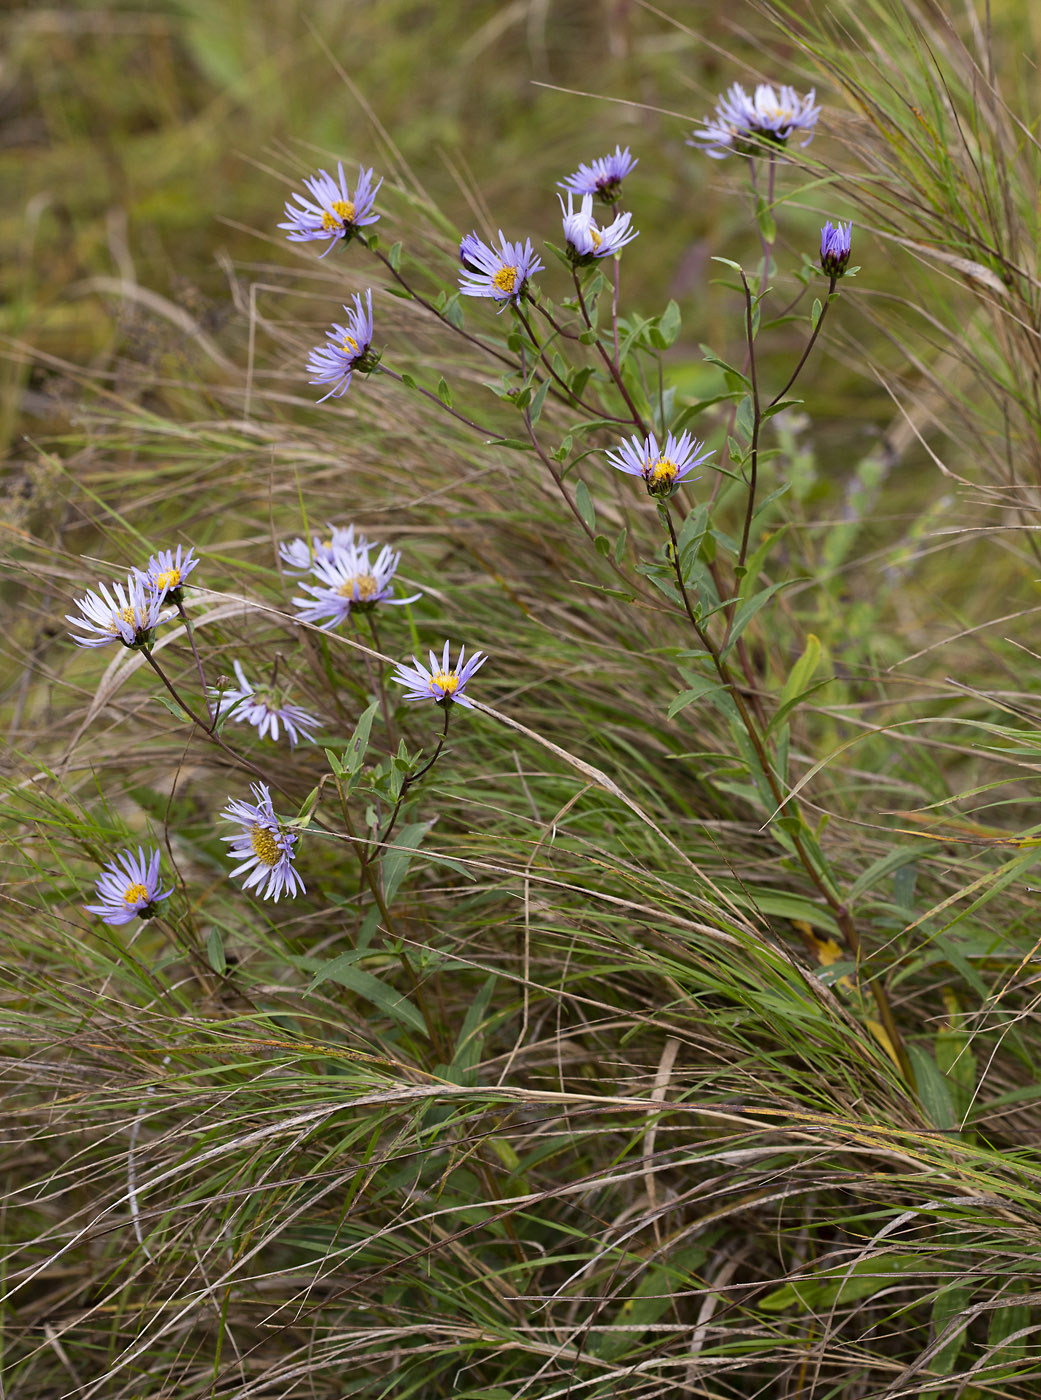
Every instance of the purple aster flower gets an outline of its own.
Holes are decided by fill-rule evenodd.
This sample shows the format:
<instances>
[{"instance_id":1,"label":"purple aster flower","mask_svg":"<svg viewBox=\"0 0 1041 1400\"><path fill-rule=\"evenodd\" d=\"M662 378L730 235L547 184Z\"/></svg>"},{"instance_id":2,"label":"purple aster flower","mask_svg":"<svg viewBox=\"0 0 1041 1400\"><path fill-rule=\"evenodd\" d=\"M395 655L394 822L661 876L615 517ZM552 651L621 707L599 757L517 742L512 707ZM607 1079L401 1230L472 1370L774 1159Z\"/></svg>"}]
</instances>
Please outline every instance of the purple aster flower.
<instances>
[{"instance_id":1,"label":"purple aster flower","mask_svg":"<svg viewBox=\"0 0 1041 1400\"><path fill-rule=\"evenodd\" d=\"M480 275L481 270L474 257L484 246L475 231L465 235L461 239L459 247L459 260L462 267L471 274Z\"/></svg>"},{"instance_id":2,"label":"purple aster flower","mask_svg":"<svg viewBox=\"0 0 1041 1400\"><path fill-rule=\"evenodd\" d=\"M316 560L312 570L317 583L300 585L312 598L294 597L292 601L299 612L299 621L319 624L325 631L342 623L352 610L366 611L381 603L403 605L416 601L422 594L417 593L406 598L392 597L393 580L400 561L400 553L384 545L373 563L370 559L370 552L375 546L367 543L348 550L335 550L331 559Z\"/></svg>"},{"instance_id":3,"label":"purple aster flower","mask_svg":"<svg viewBox=\"0 0 1041 1400\"><path fill-rule=\"evenodd\" d=\"M811 142L821 107L814 105L815 90L801 98L791 86L781 86L777 91L769 84L758 84L754 97L749 97L741 85L735 82L717 103L714 118L706 120L692 135L687 144L701 147L711 158L720 159L732 152L749 155L762 155L771 147L784 147L794 132L805 132L804 146Z\"/></svg>"},{"instance_id":4,"label":"purple aster flower","mask_svg":"<svg viewBox=\"0 0 1041 1400\"><path fill-rule=\"evenodd\" d=\"M373 331L371 290L367 290L365 309L359 294L354 295L355 309L344 306L348 321L347 327L336 323L327 334L329 345L312 348L306 367L313 376L308 382L318 385L330 383L334 386L318 402L324 402L329 396L341 396L349 386L353 371L368 373L375 369L380 357L370 350Z\"/></svg>"},{"instance_id":5,"label":"purple aster flower","mask_svg":"<svg viewBox=\"0 0 1041 1400\"><path fill-rule=\"evenodd\" d=\"M370 544L366 537L355 533L355 526L339 527L327 523L328 536L323 538L313 534L309 541L301 537L279 544L278 551L280 557L290 570L304 573L309 572L317 561L331 559L336 551L351 552L355 547L364 548Z\"/></svg>"},{"instance_id":6,"label":"purple aster flower","mask_svg":"<svg viewBox=\"0 0 1041 1400\"><path fill-rule=\"evenodd\" d=\"M161 600L176 605L182 601L182 585L200 562L194 556L194 547L190 547L185 555L182 545L178 545L176 550L162 550L151 556L146 570L135 569L134 573L149 587L155 590Z\"/></svg>"},{"instance_id":7,"label":"purple aster flower","mask_svg":"<svg viewBox=\"0 0 1041 1400\"><path fill-rule=\"evenodd\" d=\"M592 216L593 197L587 194L582 197L581 208L577 213L573 207L573 194L569 191L567 208L559 195L563 218L563 230L569 256L574 263L580 265L614 254L637 236L639 231L630 230L631 213L619 214L607 227L598 227Z\"/></svg>"},{"instance_id":8,"label":"purple aster flower","mask_svg":"<svg viewBox=\"0 0 1041 1400\"><path fill-rule=\"evenodd\" d=\"M413 654L411 667L400 662L390 678L407 688L404 701L432 700L439 705L459 704L467 708L473 708L473 703L465 697L465 686L474 673L483 665L487 657L478 651L465 663L465 647L461 647L458 661L454 667L450 666L449 643L446 640L440 662L432 649L429 653L430 669L425 668Z\"/></svg>"},{"instance_id":9,"label":"purple aster flower","mask_svg":"<svg viewBox=\"0 0 1041 1400\"><path fill-rule=\"evenodd\" d=\"M372 211L375 196L382 183L382 179L372 188L372 169L361 168L352 199L345 180L342 162L338 162L338 183L324 170L303 181L314 200L299 194L293 196L300 208L289 202L284 206L287 222L279 224L279 228L288 230L288 241L330 240L328 252L337 240L350 241L360 228L374 223L381 217Z\"/></svg>"},{"instance_id":10,"label":"purple aster flower","mask_svg":"<svg viewBox=\"0 0 1041 1400\"><path fill-rule=\"evenodd\" d=\"M171 895L173 890L160 891L160 850L154 847L148 857L139 845L137 857L128 848L104 866L95 883L96 892L101 903L85 906L86 911L99 916L107 923L114 926L126 924L136 917L151 918L158 912L157 904Z\"/></svg>"},{"instance_id":11,"label":"purple aster flower","mask_svg":"<svg viewBox=\"0 0 1041 1400\"><path fill-rule=\"evenodd\" d=\"M698 442L685 431L678 439L671 432L660 450L656 437L652 434L642 440L635 435L628 441L621 443L617 450L605 452L613 467L643 479L650 495L663 498L671 496L679 482L711 456L714 450L704 451L704 442Z\"/></svg>"},{"instance_id":12,"label":"purple aster flower","mask_svg":"<svg viewBox=\"0 0 1041 1400\"><path fill-rule=\"evenodd\" d=\"M594 160L589 164L581 163L577 171L559 183L559 187L576 194L596 196L603 202L613 204L620 198L622 182L639 161L632 157L628 147L623 149L616 145L615 152Z\"/></svg>"},{"instance_id":13,"label":"purple aster flower","mask_svg":"<svg viewBox=\"0 0 1041 1400\"><path fill-rule=\"evenodd\" d=\"M506 304L510 302L518 303L525 293L528 279L543 268L543 264L535 254L530 238L524 244L508 242L500 229L499 234L501 249L498 253L474 235L469 236L466 249L468 265L474 270L460 272L460 291L467 296L489 297Z\"/></svg>"},{"instance_id":14,"label":"purple aster flower","mask_svg":"<svg viewBox=\"0 0 1041 1400\"><path fill-rule=\"evenodd\" d=\"M113 584L111 593L103 582L98 585L99 592L88 591L85 597L75 600L80 616L66 615L66 620L87 631L98 635L86 636L69 633L77 644L86 647L100 647L117 640L131 648L139 648L151 644L154 629L159 623L163 596L147 584L145 574L132 574L127 578L125 590L121 584Z\"/></svg>"},{"instance_id":15,"label":"purple aster flower","mask_svg":"<svg viewBox=\"0 0 1041 1400\"><path fill-rule=\"evenodd\" d=\"M242 831L223 839L229 843L229 857L242 862L230 873L233 878L250 871L243 883L243 889L256 888L262 898L277 901L284 892L291 897L305 890L304 883L294 867L294 848L300 836L282 827L275 815L268 786L262 783L250 784L257 805L238 800L230 800L220 816L239 825Z\"/></svg>"},{"instance_id":16,"label":"purple aster flower","mask_svg":"<svg viewBox=\"0 0 1041 1400\"><path fill-rule=\"evenodd\" d=\"M832 279L843 275L849 262L851 251L851 242L852 222L834 225L828 220L821 231L820 263L822 268Z\"/></svg>"},{"instance_id":17,"label":"purple aster flower","mask_svg":"<svg viewBox=\"0 0 1041 1400\"><path fill-rule=\"evenodd\" d=\"M239 688L224 689L211 688L211 694L217 701L217 714L227 716L236 722L244 722L255 726L262 739L269 735L274 742L278 740L281 726L285 731L292 749L301 737L314 743L313 735L307 731L320 727L321 721L298 706L287 703L284 689L273 684L253 686L248 681L239 662L235 660L233 665Z\"/></svg>"}]
</instances>

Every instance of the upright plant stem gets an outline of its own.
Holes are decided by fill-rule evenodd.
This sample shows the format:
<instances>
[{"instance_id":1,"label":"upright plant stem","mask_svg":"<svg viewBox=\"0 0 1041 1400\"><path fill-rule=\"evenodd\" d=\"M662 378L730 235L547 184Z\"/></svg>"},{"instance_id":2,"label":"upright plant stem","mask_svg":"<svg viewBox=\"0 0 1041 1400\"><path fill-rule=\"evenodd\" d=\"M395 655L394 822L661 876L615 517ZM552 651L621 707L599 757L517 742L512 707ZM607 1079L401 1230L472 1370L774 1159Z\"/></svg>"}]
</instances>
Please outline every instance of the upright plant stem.
<instances>
[{"instance_id":1,"label":"upright plant stem","mask_svg":"<svg viewBox=\"0 0 1041 1400\"><path fill-rule=\"evenodd\" d=\"M572 273L581 312L587 328L594 336L594 344L630 413L632 421L642 435L647 436L648 429L625 384L619 367L614 363L593 327L586 304L577 269L573 268Z\"/></svg>"},{"instance_id":2,"label":"upright plant stem","mask_svg":"<svg viewBox=\"0 0 1041 1400\"><path fill-rule=\"evenodd\" d=\"M761 423L761 413L755 355L752 296L746 277L742 271L741 275L746 301L746 331L749 369L752 389L753 417L749 464L748 497L741 545L738 560L738 567L743 569L747 557L757 485L758 446Z\"/></svg>"},{"instance_id":3,"label":"upright plant stem","mask_svg":"<svg viewBox=\"0 0 1041 1400\"><path fill-rule=\"evenodd\" d=\"M683 576L677 536L670 509L666 506L663 512L671 542L671 558L681 598L695 635L711 659L718 678L737 709L742 724L778 808L786 806L802 826L802 817L795 800L784 792L769 757L762 735L728 666L694 612ZM858 963L862 961L862 943L850 912L839 896L828 874L818 869L798 830L789 833L801 864L829 908ZM884 990L876 978L870 978L870 984L878 1012L906 1082L916 1089L915 1076Z\"/></svg>"}]
</instances>

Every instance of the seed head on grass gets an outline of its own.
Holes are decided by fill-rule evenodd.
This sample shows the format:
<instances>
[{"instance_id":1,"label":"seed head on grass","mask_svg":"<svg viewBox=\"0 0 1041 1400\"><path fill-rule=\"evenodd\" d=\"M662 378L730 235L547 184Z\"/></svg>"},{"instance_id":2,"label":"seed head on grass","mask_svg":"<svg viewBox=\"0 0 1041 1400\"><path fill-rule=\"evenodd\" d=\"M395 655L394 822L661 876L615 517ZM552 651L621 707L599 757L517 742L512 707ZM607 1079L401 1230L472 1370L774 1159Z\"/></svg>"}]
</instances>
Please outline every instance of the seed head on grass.
<instances>
[{"instance_id":1,"label":"seed head on grass","mask_svg":"<svg viewBox=\"0 0 1041 1400\"><path fill-rule=\"evenodd\" d=\"M843 275L848 265L851 253L851 242L852 222L834 225L828 220L821 231L820 263L824 272L833 277L838 277Z\"/></svg>"},{"instance_id":2,"label":"seed head on grass","mask_svg":"<svg viewBox=\"0 0 1041 1400\"><path fill-rule=\"evenodd\" d=\"M147 919L156 915L158 902L169 898L173 890L160 891L160 850L154 847L146 857L143 847L139 846L137 855L127 848L104 867L95 884L99 904L83 906L87 912L98 915L107 923L114 926L126 924L137 917Z\"/></svg>"},{"instance_id":3,"label":"seed head on grass","mask_svg":"<svg viewBox=\"0 0 1041 1400\"><path fill-rule=\"evenodd\" d=\"M507 241L500 229L499 234L500 247L499 252L487 245L474 234L465 239L466 257L459 279L460 289L463 295L492 298L502 303L503 308L510 303L518 304L525 293L528 280L544 266L535 253L530 238L523 243Z\"/></svg>"},{"instance_id":4,"label":"seed head on grass","mask_svg":"<svg viewBox=\"0 0 1041 1400\"><path fill-rule=\"evenodd\" d=\"M364 308L360 294L354 294L355 308L342 307L347 314L347 326L335 322L327 334L328 345L312 348L306 367L313 377L308 381L314 385L332 384L333 388L317 402L324 402L327 398L344 394L349 386L354 370L367 374L376 368L380 358L370 350L373 333L372 306L372 292L368 289Z\"/></svg>"},{"instance_id":5,"label":"seed head on grass","mask_svg":"<svg viewBox=\"0 0 1041 1400\"><path fill-rule=\"evenodd\" d=\"M174 550L160 550L156 555L152 555L145 570L135 569L134 573L149 587L155 590L161 600L177 606L183 599L182 586L200 562L194 556L194 547L190 547L186 554L180 544Z\"/></svg>"},{"instance_id":6,"label":"seed head on grass","mask_svg":"<svg viewBox=\"0 0 1041 1400\"><path fill-rule=\"evenodd\" d=\"M574 211L573 194L569 191L567 206L559 195L563 219L563 230L569 257L579 265L613 255L639 235L638 231L630 229L631 213L619 214L608 226L597 226L592 213L593 197L587 194L582 197L580 210Z\"/></svg>"},{"instance_id":7,"label":"seed head on grass","mask_svg":"<svg viewBox=\"0 0 1041 1400\"><path fill-rule=\"evenodd\" d=\"M372 211L375 198L383 179L372 187L372 169L361 168L352 198L344 176L343 164L338 162L338 180L334 180L324 169L303 181L313 199L297 193L293 196L300 208L287 201L284 210L287 221L277 226L287 231L288 241L330 240L327 254L337 241L349 242L360 228L376 223L380 216Z\"/></svg>"},{"instance_id":8,"label":"seed head on grass","mask_svg":"<svg viewBox=\"0 0 1041 1400\"><path fill-rule=\"evenodd\" d=\"M622 442L617 449L606 451L607 460L617 469L643 479L649 495L665 500L672 495L679 483L713 454L714 450L705 450L703 444L684 431L678 438L671 431L660 449L654 433L642 439L634 435L630 440Z\"/></svg>"},{"instance_id":9,"label":"seed head on grass","mask_svg":"<svg viewBox=\"0 0 1041 1400\"><path fill-rule=\"evenodd\" d=\"M150 644L159 621L163 597L146 582L146 576L139 573L128 576L125 586L113 583L110 590L104 582L99 583L97 593L89 589L84 597L75 600L80 615L65 615L67 620L91 634L86 636L69 633L78 646L94 648L118 641L128 648L141 648Z\"/></svg>"},{"instance_id":10,"label":"seed head on grass","mask_svg":"<svg viewBox=\"0 0 1041 1400\"><path fill-rule=\"evenodd\" d=\"M293 604L298 610L300 620L318 625L327 630L344 622L351 611L367 611L379 604L403 605L416 601L422 594L417 593L405 598L392 597L394 579L401 557L400 552L383 545L374 562L369 558L374 545L367 543L348 550L335 550L331 558L316 561L313 568L316 583L304 583L300 585L310 598L294 597Z\"/></svg>"},{"instance_id":11,"label":"seed head on grass","mask_svg":"<svg viewBox=\"0 0 1041 1400\"><path fill-rule=\"evenodd\" d=\"M717 102L714 115L693 132L686 144L700 147L713 159L723 159L727 154L764 155L771 149L784 148L794 133L805 134L800 146L805 146L811 141L821 108L814 103L815 90L800 98L792 86L782 86L776 91L772 85L759 84L751 98L740 84L734 83Z\"/></svg>"},{"instance_id":12,"label":"seed head on grass","mask_svg":"<svg viewBox=\"0 0 1041 1400\"><path fill-rule=\"evenodd\" d=\"M616 145L615 152L587 163L581 163L577 171L558 183L560 187L575 194L595 196L604 203L613 204L620 198L622 182L639 161L632 157L628 147L623 149Z\"/></svg>"},{"instance_id":13,"label":"seed head on grass","mask_svg":"<svg viewBox=\"0 0 1041 1400\"><path fill-rule=\"evenodd\" d=\"M454 668L450 663L450 644L446 639L441 660L432 649L429 653L429 670L413 656L411 667L400 662L390 678L408 689L403 699L408 702L419 701L432 701L443 706L457 703L467 708L473 708L472 703L465 695L466 684L487 658L485 654L476 651L469 661L465 661L465 646L460 649L459 658Z\"/></svg>"},{"instance_id":14,"label":"seed head on grass","mask_svg":"<svg viewBox=\"0 0 1041 1400\"><path fill-rule=\"evenodd\" d=\"M229 857L240 862L231 872L232 879L249 872L243 883L243 889L256 888L261 897L277 902L284 893L292 897L306 889L294 866L294 849L299 837L283 828L274 814L269 787L264 783L250 784L256 800L255 805L232 798L221 814L224 819L237 823L242 829L233 835L222 839L229 843Z\"/></svg>"},{"instance_id":15,"label":"seed head on grass","mask_svg":"<svg viewBox=\"0 0 1041 1400\"><path fill-rule=\"evenodd\" d=\"M252 685L248 680L239 661L234 659L233 664L238 687L221 691L211 687L211 694L217 702L217 714L226 716L234 722L250 724L257 729L261 739L269 736L274 742L279 739L280 732L283 728L292 749L301 737L314 743L313 734L307 731L320 728L321 721L300 707L287 702L285 688L271 685Z\"/></svg>"}]
</instances>

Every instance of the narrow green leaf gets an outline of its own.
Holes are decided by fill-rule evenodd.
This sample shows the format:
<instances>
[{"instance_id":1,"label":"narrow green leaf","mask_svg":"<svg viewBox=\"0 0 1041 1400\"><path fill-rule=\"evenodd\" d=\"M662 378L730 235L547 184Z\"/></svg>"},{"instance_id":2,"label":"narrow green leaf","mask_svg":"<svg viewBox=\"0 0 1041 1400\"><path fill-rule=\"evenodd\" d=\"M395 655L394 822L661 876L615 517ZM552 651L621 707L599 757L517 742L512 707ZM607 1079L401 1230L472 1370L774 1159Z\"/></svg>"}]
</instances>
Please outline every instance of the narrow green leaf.
<instances>
[{"instance_id":1,"label":"narrow green leaf","mask_svg":"<svg viewBox=\"0 0 1041 1400\"><path fill-rule=\"evenodd\" d=\"M398 832L392 845L384 852L381 863L385 902L390 907L406 874L409 866L422 839L433 824L429 821L405 825Z\"/></svg>"},{"instance_id":2,"label":"narrow green leaf","mask_svg":"<svg viewBox=\"0 0 1041 1400\"><path fill-rule=\"evenodd\" d=\"M576 506L580 516L589 531L594 533L596 524L595 511L591 496L584 482L579 481L576 488Z\"/></svg>"},{"instance_id":3,"label":"narrow green leaf","mask_svg":"<svg viewBox=\"0 0 1041 1400\"><path fill-rule=\"evenodd\" d=\"M375 701L361 715L353 736L345 752L346 760L346 770L352 774L356 773L361 767L368 744L373 719L379 708L379 702Z\"/></svg>"},{"instance_id":4,"label":"narrow green leaf","mask_svg":"<svg viewBox=\"0 0 1041 1400\"><path fill-rule=\"evenodd\" d=\"M312 992L325 981L334 981L376 1006L387 1015L414 1031L426 1035L426 1027L422 1016L407 998L379 978L357 966L358 960L367 954L355 948L328 961L319 967L307 991Z\"/></svg>"}]
</instances>

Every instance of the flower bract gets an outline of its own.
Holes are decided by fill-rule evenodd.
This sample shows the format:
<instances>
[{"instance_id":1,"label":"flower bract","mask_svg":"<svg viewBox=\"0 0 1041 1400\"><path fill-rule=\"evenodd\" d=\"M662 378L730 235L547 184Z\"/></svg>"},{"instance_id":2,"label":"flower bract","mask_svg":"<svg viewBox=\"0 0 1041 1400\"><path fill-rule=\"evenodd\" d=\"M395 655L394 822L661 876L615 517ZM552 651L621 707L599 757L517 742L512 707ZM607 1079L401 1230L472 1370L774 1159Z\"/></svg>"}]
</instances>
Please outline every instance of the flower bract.
<instances>
[{"instance_id":1,"label":"flower bract","mask_svg":"<svg viewBox=\"0 0 1041 1400\"><path fill-rule=\"evenodd\" d=\"M459 278L460 291L465 295L492 298L506 305L511 302L518 303L524 295L529 278L544 267L541 260L536 256L530 238L524 242L508 242L500 230L498 235L501 247L498 251L487 245L474 234L466 240L466 262Z\"/></svg>"},{"instance_id":2,"label":"flower bract","mask_svg":"<svg viewBox=\"0 0 1041 1400\"><path fill-rule=\"evenodd\" d=\"M194 556L194 548L190 547L186 554L180 544L173 550L162 550L150 557L147 569L134 571L147 585L156 591L161 600L176 604L181 602L181 587L200 562Z\"/></svg>"},{"instance_id":3,"label":"flower bract","mask_svg":"<svg viewBox=\"0 0 1041 1400\"><path fill-rule=\"evenodd\" d=\"M559 196L563 218L563 230L569 256L575 262L580 264L615 254L638 235L638 231L630 229L631 214L627 212L617 216L612 223L604 227L598 226L593 217L593 196L587 194L582 197L580 209L575 211L573 205L573 194L569 191L567 207Z\"/></svg>"},{"instance_id":4,"label":"flower bract","mask_svg":"<svg viewBox=\"0 0 1041 1400\"><path fill-rule=\"evenodd\" d=\"M356 547L365 548L369 543L365 536L355 533L355 526L340 527L327 524L328 535L324 536L312 535L309 541L302 537L280 543L278 547L279 556L290 570L304 573L310 571L317 561L331 559L337 550L350 551Z\"/></svg>"},{"instance_id":5,"label":"flower bract","mask_svg":"<svg viewBox=\"0 0 1041 1400\"><path fill-rule=\"evenodd\" d=\"M110 925L123 925L138 917L147 919L157 913L157 903L173 894L172 888L163 892L160 888L160 850L154 847L147 856L140 845L136 857L130 849L125 850L104 866L95 883L99 904L84 906L86 911L97 915Z\"/></svg>"},{"instance_id":6,"label":"flower bract","mask_svg":"<svg viewBox=\"0 0 1041 1400\"><path fill-rule=\"evenodd\" d=\"M370 352L373 331L371 290L367 290L364 308L359 294L354 295L355 308L342 307L347 314L347 326L335 323L327 334L328 345L312 348L306 367L313 377L308 382L316 385L331 384L332 388L317 402L324 402L328 397L341 395L346 392L355 369L366 374L376 367L379 357Z\"/></svg>"},{"instance_id":7,"label":"flower bract","mask_svg":"<svg viewBox=\"0 0 1041 1400\"><path fill-rule=\"evenodd\" d=\"M322 722L300 707L287 702L283 688L261 684L254 686L248 681L238 660L234 660L233 665L238 686L222 691L211 687L211 693L218 702L217 713L237 722L250 724L257 729L261 738L269 737L276 742L283 728L291 748L302 738L314 743L313 734L307 731L319 728Z\"/></svg>"},{"instance_id":8,"label":"flower bract","mask_svg":"<svg viewBox=\"0 0 1041 1400\"><path fill-rule=\"evenodd\" d=\"M776 90L769 84L759 84L751 98L740 84L734 83L717 103L714 115L693 132L687 144L699 146L712 158L720 159L733 152L749 155L762 155L772 148L784 147L794 133L803 133L802 147L811 141L821 108L814 104L815 90L801 98L791 86L782 86Z\"/></svg>"},{"instance_id":9,"label":"flower bract","mask_svg":"<svg viewBox=\"0 0 1041 1400\"><path fill-rule=\"evenodd\" d=\"M679 438L670 432L660 449L654 433L642 439L634 435L630 440L622 442L616 450L607 450L606 455L612 466L628 474L641 477L645 483L649 494L659 497L671 496L677 485L695 468L703 463L712 455L714 450L704 450L704 443L696 440L685 431Z\"/></svg>"},{"instance_id":10,"label":"flower bract","mask_svg":"<svg viewBox=\"0 0 1041 1400\"><path fill-rule=\"evenodd\" d=\"M293 604L298 609L300 621L316 624L327 630L343 622L352 610L366 611L381 603L402 605L416 601L422 595L417 593L406 598L392 597L394 578L401 556L389 546L383 546L374 562L370 557L374 545L366 543L347 550L335 550L329 559L316 559L313 568L314 583L304 583L300 585L311 597L294 597Z\"/></svg>"},{"instance_id":11,"label":"flower bract","mask_svg":"<svg viewBox=\"0 0 1041 1400\"><path fill-rule=\"evenodd\" d=\"M413 656L411 666L400 662L390 678L406 688L405 701L429 700L442 705L457 703L467 708L473 708L472 702L465 695L466 684L488 657L477 651L469 661L465 661L465 646L460 649L458 660L454 667L450 663L450 646L446 640L440 661L434 651L429 652L429 670Z\"/></svg>"},{"instance_id":12,"label":"flower bract","mask_svg":"<svg viewBox=\"0 0 1041 1400\"><path fill-rule=\"evenodd\" d=\"M851 221L845 224L839 223L835 226L828 220L821 231L820 264L825 273L832 277L842 276L850 260L852 225Z\"/></svg>"},{"instance_id":13,"label":"flower bract","mask_svg":"<svg viewBox=\"0 0 1041 1400\"><path fill-rule=\"evenodd\" d=\"M229 857L240 862L230 873L233 878L248 872L243 889L255 888L262 898L277 902L283 893L292 896L305 891L303 881L294 867L294 849L299 837L283 828L274 814L269 787L261 782L250 786L256 800L254 804L235 799L230 800L221 814L223 818L239 825L241 830L229 837L221 838L229 843Z\"/></svg>"},{"instance_id":14,"label":"flower bract","mask_svg":"<svg viewBox=\"0 0 1041 1400\"><path fill-rule=\"evenodd\" d=\"M628 146L623 149L616 145L615 152L587 163L581 163L577 171L558 183L560 187L575 194L595 196L605 203L613 204L620 198L622 182L639 161L631 156Z\"/></svg>"},{"instance_id":15,"label":"flower bract","mask_svg":"<svg viewBox=\"0 0 1041 1400\"><path fill-rule=\"evenodd\" d=\"M374 223L381 217L371 210L382 180L372 187L372 169L361 168L352 197L346 182L342 162L338 166L338 180L334 180L324 169L315 175L303 180L312 198L295 193L293 197L300 207L295 207L290 201L285 204L286 222L279 224L279 228L289 230L287 237L289 241L329 240L328 252L337 240L349 241L360 228Z\"/></svg>"},{"instance_id":16,"label":"flower bract","mask_svg":"<svg viewBox=\"0 0 1041 1400\"><path fill-rule=\"evenodd\" d=\"M163 596L148 585L144 574L132 574L127 579L125 588L120 584L111 584L111 591L105 583L99 583L97 592L89 590L84 597L75 600L80 615L65 615L67 620L91 635L70 634L78 645L85 647L100 647L118 640L131 649L146 646L151 642L153 632L159 621Z\"/></svg>"}]
</instances>

